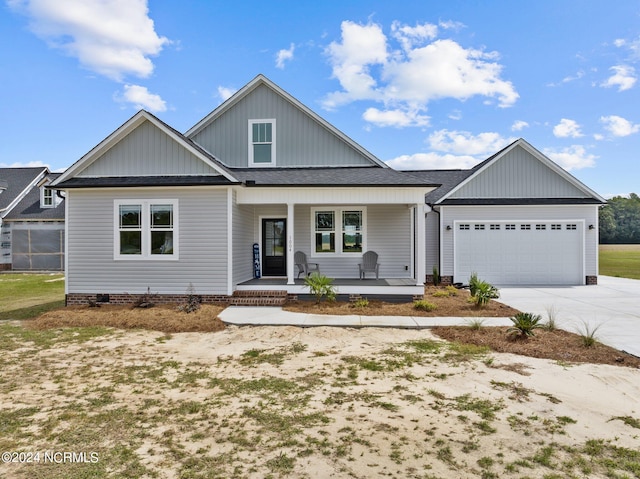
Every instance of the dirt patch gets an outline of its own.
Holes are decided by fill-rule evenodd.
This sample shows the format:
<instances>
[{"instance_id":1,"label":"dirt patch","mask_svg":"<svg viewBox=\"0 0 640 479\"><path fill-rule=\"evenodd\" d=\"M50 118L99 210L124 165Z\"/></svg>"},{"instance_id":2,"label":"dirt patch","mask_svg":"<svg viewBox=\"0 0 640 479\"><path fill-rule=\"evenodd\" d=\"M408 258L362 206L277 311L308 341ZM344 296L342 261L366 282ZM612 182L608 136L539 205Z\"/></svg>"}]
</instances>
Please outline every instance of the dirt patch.
<instances>
[{"instance_id":1,"label":"dirt patch","mask_svg":"<svg viewBox=\"0 0 640 479\"><path fill-rule=\"evenodd\" d=\"M519 337L508 336L506 327L482 327L478 329L473 329L469 327L436 327L432 329L433 333L444 339L461 343L488 346L492 351L516 354L524 356L549 359L571 363L587 363L617 365L631 367L640 368L640 358L625 353L600 343L587 347L583 346L581 336L562 330L549 331L540 329L536 331L535 336L526 339Z\"/></svg>"},{"instance_id":2,"label":"dirt patch","mask_svg":"<svg viewBox=\"0 0 640 479\"><path fill-rule=\"evenodd\" d=\"M165 305L142 309L123 306L108 305L99 308L84 306L72 306L48 312L32 321L25 321L26 326L37 330L66 327L106 326L122 329L142 329L159 331L167 333L188 332L214 332L223 330L225 326L217 315L225 308L220 306L203 305L196 311L189 313L179 311L177 305Z\"/></svg>"},{"instance_id":3,"label":"dirt patch","mask_svg":"<svg viewBox=\"0 0 640 479\"><path fill-rule=\"evenodd\" d=\"M283 309L290 311L315 314L353 315L354 314L370 316L410 316L433 317L509 317L520 312L515 309L496 301L490 301L484 308L479 308L470 302L470 295L468 290L451 290L441 287L427 286L425 290L424 300L434 304L436 308L431 311L424 311L416 309L412 303L392 303L375 300L369 300L367 306L357 306L353 303L342 301L330 302L324 301L317 305L314 301L300 301L288 303ZM450 295L445 295L449 291Z\"/></svg>"}]
</instances>

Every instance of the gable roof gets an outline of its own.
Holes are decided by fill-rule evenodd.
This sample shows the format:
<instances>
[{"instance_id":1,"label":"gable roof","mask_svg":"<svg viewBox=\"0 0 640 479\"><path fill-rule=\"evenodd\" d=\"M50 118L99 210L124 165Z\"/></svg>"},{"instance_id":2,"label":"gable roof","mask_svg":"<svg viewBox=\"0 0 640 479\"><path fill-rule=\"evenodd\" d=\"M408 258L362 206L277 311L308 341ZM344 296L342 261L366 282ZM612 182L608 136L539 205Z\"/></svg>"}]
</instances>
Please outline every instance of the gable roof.
<instances>
[{"instance_id":1,"label":"gable roof","mask_svg":"<svg viewBox=\"0 0 640 479\"><path fill-rule=\"evenodd\" d=\"M0 178L3 182L3 187L0 191L0 218L13 208L17 203L38 181L43 175L49 171L47 167L40 167L12 168L0 168Z\"/></svg>"},{"instance_id":2,"label":"gable roof","mask_svg":"<svg viewBox=\"0 0 640 479\"><path fill-rule=\"evenodd\" d=\"M203 148L145 110L140 110L111 134L71 166L55 181L53 186L64 188L66 183L97 160L110 149L132 132L139 126L147 120L184 148L226 179L229 182L236 182L236 180L227 168L218 161L214 156L210 154Z\"/></svg>"},{"instance_id":3,"label":"gable roof","mask_svg":"<svg viewBox=\"0 0 640 479\"><path fill-rule=\"evenodd\" d=\"M258 87L263 85L271 90L308 116L321 126L327 130L377 166L384 168L390 168L385 163L316 113L263 75L259 74L252 80L210 113L197 123L185 133L185 137L192 138L203 130L217 119L236 105Z\"/></svg>"},{"instance_id":4,"label":"gable roof","mask_svg":"<svg viewBox=\"0 0 640 479\"><path fill-rule=\"evenodd\" d=\"M26 221L30 220L34 221L45 220L65 220L65 210L64 199L56 207L46 208L41 208L40 186L43 184L42 179L27 193L5 217L5 220L9 220ZM46 177L50 180L56 180L62 173L51 173Z\"/></svg>"},{"instance_id":5,"label":"gable roof","mask_svg":"<svg viewBox=\"0 0 640 479\"><path fill-rule=\"evenodd\" d=\"M606 203L605 199L582 183L576 178L547 157L527 142L522 137L480 163L470 170L466 170L470 173L458 183L454 185L446 191L441 192L432 198L433 204L441 204L446 201L451 204L463 204L466 200L459 200L449 199L453 194L464 186L472 181L479 175L490 168L494 164L515 148L520 147L524 149L535 158L563 179L585 194L588 198L577 199L573 200L577 202L600 203ZM500 199L497 203L501 202L507 204L505 199ZM534 199L523 199L525 203ZM551 202L555 199L547 199ZM472 201L477 202L477 198Z\"/></svg>"}]
</instances>

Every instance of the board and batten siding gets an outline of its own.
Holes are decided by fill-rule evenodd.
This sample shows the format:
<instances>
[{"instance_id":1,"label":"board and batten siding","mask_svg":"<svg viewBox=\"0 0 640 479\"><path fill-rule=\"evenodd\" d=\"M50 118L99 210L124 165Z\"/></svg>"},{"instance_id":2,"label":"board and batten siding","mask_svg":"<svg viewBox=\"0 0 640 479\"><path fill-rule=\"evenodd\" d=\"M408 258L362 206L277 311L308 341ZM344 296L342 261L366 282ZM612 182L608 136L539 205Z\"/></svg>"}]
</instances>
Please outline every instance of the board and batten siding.
<instances>
[{"instance_id":1,"label":"board and batten siding","mask_svg":"<svg viewBox=\"0 0 640 479\"><path fill-rule=\"evenodd\" d=\"M246 205L239 205L235 202L236 198L236 193L234 190L234 200L232 216L233 232L233 239L232 243L233 251L233 280L235 285L253 278L254 273L253 268L253 244L258 241L255 240L255 225L254 208Z\"/></svg>"},{"instance_id":2,"label":"board and batten siding","mask_svg":"<svg viewBox=\"0 0 640 479\"><path fill-rule=\"evenodd\" d=\"M543 163L522 147L518 146L504 155L489 167L475 176L466 184L452 194L449 198L586 198L586 194Z\"/></svg>"},{"instance_id":3,"label":"board and batten siding","mask_svg":"<svg viewBox=\"0 0 640 479\"><path fill-rule=\"evenodd\" d=\"M227 190L222 188L174 189L144 189L74 190L68 191L67 201L68 251L67 292L86 294L106 293L117 294L121 293L140 294L150 290L152 294L184 294L191 283L198 294L227 294ZM114 199L177 199L179 203L179 261L130 260L114 261Z\"/></svg>"},{"instance_id":4,"label":"board and batten siding","mask_svg":"<svg viewBox=\"0 0 640 479\"><path fill-rule=\"evenodd\" d=\"M507 221L517 222L554 221L562 222L584 221L585 247L585 276L594 276L598 274L598 205L563 205L541 206L495 206L491 207L457 206L441 207L442 230L442 270L441 275L454 275L454 222L459 221L472 222ZM467 281L467 278L454 278L455 281ZM594 225L594 229L589 231L589 225ZM452 230L446 231L446 226L451 226Z\"/></svg>"},{"instance_id":5,"label":"board and batten siding","mask_svg":"<svg viewBox=\"0 0 640 479\"><path fill-rule=\"evenodd\" d=\"M412 210L404 205L366 205L367 209L367 250L374 251L379 255L380 270L379 274L380 278L409 278L413 257L411 249L411 218ZM334 278L358 278L359 272L358 265L362 260L361 255L341 255L333 256L329 255L315 254L312 249L312 227L311 206L295 206L295 251L300 250L306 253L309 261L319 263L322 274ZM373 272L367 276L373 278ZM325 208L330 211L331 206Z\"/></svg>"},{"instance_id":6,"label":"board and batten siding","mask_svg":"<svg viewBox=\"0 0 640 479\"><path fill-rule=\"evenodd\" d=\"M371 161L311 117L265 85L260 85L244 98L201 131L194 135L192 139L227 165L233 167L248 167L248 120L269 119L276 119L276 166L292 167L297 166L363 166L372 165Z\"/></svg>"},{"instance_id":7,"label":"board and batten siding","mask_svg":"<svg viewBox=\"0 0 640 479\"><path fill-rule=\"evenodd\" d=\"M440 225L439 220L439 213L432 211L427 213L425 223L425 245L426 249L425 260L425 268L426 274L432 274L434 266L440 270L440 257L439 253L440 247L440 236L439 229Z\"/></svg>"},{"instance_id":8,"label":"board and batten siding","mask_svg":"<svg viewBox=\"0 0 640 479\"><path fill-rule=\"evenodd\" d=\"M106 152L97 160L77 175L81 177L167 175L219 175L212 168L185 148L164 132L148 121L144 121L142 124Z\"/></svg>"}]
</instances>

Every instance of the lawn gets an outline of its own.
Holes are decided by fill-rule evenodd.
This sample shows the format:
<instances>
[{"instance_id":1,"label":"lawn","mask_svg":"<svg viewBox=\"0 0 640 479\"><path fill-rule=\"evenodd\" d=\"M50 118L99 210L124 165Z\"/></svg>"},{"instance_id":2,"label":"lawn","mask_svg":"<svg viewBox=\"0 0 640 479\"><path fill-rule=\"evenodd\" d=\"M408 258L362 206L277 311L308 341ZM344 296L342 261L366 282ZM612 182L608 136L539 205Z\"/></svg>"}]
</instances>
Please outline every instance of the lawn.
<instances>
[{"instance_id":1,"label":"lawn","mask_svg":"<svg viewBox=\"0 0 640 479\"><path fill-rule=\"evenodd\" d=\"M64 274L0 274L0 320L7 319L24 319L35 316L41 313L64 305Z\"/></svg>"},{"instance_id":2,"label":"lawn","mask_svg":"<svg viewBox=\"0 0 640 479\"><path fill-rule=\"evenodd\" d=\"M600 245L599 250L599 272L603 275L636 279L640 279L640 244L632 244L628 245Z\"/></svg>"}]
</instances>

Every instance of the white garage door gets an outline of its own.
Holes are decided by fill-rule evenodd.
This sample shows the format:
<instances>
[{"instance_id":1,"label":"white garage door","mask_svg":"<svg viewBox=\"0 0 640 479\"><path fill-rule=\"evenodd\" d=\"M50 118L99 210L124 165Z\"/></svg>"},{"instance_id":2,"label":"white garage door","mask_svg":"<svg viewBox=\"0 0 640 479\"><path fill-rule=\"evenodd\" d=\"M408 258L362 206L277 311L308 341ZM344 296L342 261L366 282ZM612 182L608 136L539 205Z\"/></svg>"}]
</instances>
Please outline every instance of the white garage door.
<instances>
[{"instance_id":1,"label":"white garage door","mask_svg":"<svg viewBox=\"0 0 640 479\"><path fill-rule=\"evenodd\" d=\"M583 223L561 222L479 222L469 221L455 223L454 252L454 281L466 283L472 272L478 273L479 278L497 285L584 284L583 265Z\"/></svg>"}]
</instances>

